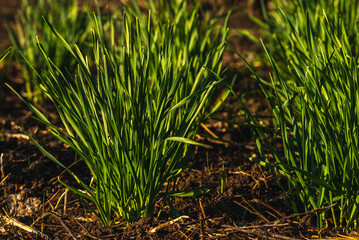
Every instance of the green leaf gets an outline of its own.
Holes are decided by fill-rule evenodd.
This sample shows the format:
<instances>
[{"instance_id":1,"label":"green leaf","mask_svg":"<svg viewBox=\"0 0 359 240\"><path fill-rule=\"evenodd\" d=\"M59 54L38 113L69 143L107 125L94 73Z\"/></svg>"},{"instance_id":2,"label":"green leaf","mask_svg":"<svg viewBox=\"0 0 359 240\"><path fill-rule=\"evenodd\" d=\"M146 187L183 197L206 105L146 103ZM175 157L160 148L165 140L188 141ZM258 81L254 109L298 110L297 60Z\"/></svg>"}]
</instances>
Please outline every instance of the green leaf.
<instances>
[{"instance_id":1,"label":"green leaf","mask_svg":"<svg viewBox=\"0 0 359 240\"><path fill-rule=\"evenodd\" d=\"M193 140L187 138L181 137L169 137L164 140L165 141L172 141L184 143L194 145L203 147L208 148L213 148L210 146L205 144L199 143Z\"/></svg>"},{"instance_id":2,"label":"green leaf","mask_svg":"<svg viewBox=\"0 0 359 240\"><path fill-rule=\"evenodd\" d=\"M0 63L11 51L12 47L9 47L5 52L0 55Z\"/></svg>"}]
</instances>

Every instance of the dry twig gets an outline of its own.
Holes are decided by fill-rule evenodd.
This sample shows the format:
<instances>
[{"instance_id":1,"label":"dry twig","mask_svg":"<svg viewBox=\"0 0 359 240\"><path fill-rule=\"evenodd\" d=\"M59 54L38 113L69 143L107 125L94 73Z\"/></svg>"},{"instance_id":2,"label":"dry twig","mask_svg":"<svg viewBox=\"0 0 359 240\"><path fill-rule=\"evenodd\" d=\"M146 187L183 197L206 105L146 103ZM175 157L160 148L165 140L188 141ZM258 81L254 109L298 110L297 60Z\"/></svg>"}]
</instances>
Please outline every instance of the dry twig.
<instances>
[{"instance_id":1,"label":"dry twig","mask_svg":"<svg viewBox=\"0 0 359 240\"><path fill-rule=\"evenodd\" d=\"M47 239L49 238L48 236L33 228L32 227L25 224L11 217L6 214L6 216L4 215L0 215L0 219L2 219L5 223L6 224L14 226L19 228L27 232L35 234Z\"/></svg>"},{"instance_id":2,"label":"dry twig","mask_svg":"<svg viewBox=\"0 0 359 240\"><path fill-rule=\"evenodd\" d=\"M91 234L79 221L79 219L78 221L75 217L75 220L80 227L84 230L86 234L85 236L92 238L92 239L101 240L101 238L99 238Z\"/></svg>"},{"instance_id":3,"label":"dry twig","mask_svg":"<svg viewBox=\"0 0 359 240\"><path fill-rule=\"evenodd\" d=\"M5 177L3 163L3 158L4 154L2 152L0 155L0 164L1 178L4 179Z\"/></svg>"},{"instance_id":4,"label":"dry twig","mask_svg":"<svg viewBox=\"0 0 359 240\"><path fill-rule=\"evenodd\" d=\"M199 218L200 224L200 239L203 240L204 240L204 223L202 215L200 214Z\"/></svg>"},{"instance_id":5,"label":"dry twig","mask_svg":"<svg viewBox=\"0 0 359 240\"><path fill-rule=\"evenodd\" d=\"M270 221L265 217L250 204L243 198L243 199L245 202L251 209L250 209L246 207L242 204L234 200L233 202L240 206L244 208L251 213L256 215L263 219L265 222L269 223Z\"/></svg>"},{"instance_id":6,"label":"dry twig","mask_svg":"<svg viewBox=\"0 0 359 240\"><path fill-rule=\"evenodd\" d=\"M78 240L77 239L73 232L72 231L59 216L55 213L51 212L50 214L58 219L60 223L66 230L69 234L74 240Z\"/></svg>"},{"instance_id":7,"label":"dry twig","mask_svg":"<svg viewBox=\"0 0 359 240\"><path fill-rule=\"evenodd\" d=\"M45 213L40 217L34 221L32 225L33 225L40 220L49 215L56 217L59 221L60 223L65 229L74 240L78 240L77 239L75 235L72 231L65 223L61 218L58 213L54 212L48 212L46 213Z\"/></svg>"},{"instance_id":8,"label":"dry twig","mask_svg":"<svg viewBox=\"0 0 359 240\"><path fill-rule=\"evenodd\" d=\"M336 205L336 203L329 205L325 207L321 208L314 209L310 211L302 213L298 213L292 214L286 217L284 217L275 221L276 222L280 222L284 220L293 218L301 216L309 215L310 214L314 214L315 212L328 209Z\"/></svg>"},{"instance_id":9,"label":"dry twig","mask_svg":"<svg viewBox=\"0 0 359 240\"><path fill-rule=\"evenodd\" d=\"M165 223L161 224L156 227L151 229L150 232L150 233L154 233L158 231L175 223L181 220L186 218L187 219L191 218L188 216L181 216L177 218Z\"/></svg>"},{"instance_id":10,"label":"dry twig","mask_svg":"<svg viewBox=\"0 0 359 240\"><path fill-rule=\"evenodd\" d=\"M13 138L20 139L29 140L29 137L27 135L20 133L6 133L3 135L9 138Z\"/></svg>"},{"instance_id":11,"label":"dry twig","mask_svg":"<svg viewBox=\"0 0 359 240\"><path fill-rule=\"evenodd\" d=\"M274 212L278 215L283 218L288 217L283 213L282 213L270 205L258 199L254 199L251 201L258 203L263 206L266 207ZM291 222L289 221L291 220L287 219L288 222Z\"/></svg>"},{"instance_id":12,"label":"dry twig","mask_svg":"<svg viewBox=\"0 0 359 240\"><path fill-rule=\"evenodd\" d=\"M219 139L219 137L208 128L205 124L202 123L200 124L202 128L206 131L213 137L217 139Z\"/></svg>"}]
</instances>

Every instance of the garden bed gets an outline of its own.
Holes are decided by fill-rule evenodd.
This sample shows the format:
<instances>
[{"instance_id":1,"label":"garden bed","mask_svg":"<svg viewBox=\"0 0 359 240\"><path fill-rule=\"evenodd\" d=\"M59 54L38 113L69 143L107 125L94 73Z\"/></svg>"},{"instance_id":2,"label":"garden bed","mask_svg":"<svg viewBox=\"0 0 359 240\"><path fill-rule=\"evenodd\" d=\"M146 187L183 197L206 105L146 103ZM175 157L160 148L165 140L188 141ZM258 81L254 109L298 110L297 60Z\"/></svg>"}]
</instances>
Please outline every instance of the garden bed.
<instances>
[{"instance_id":1,"label":"garden bed","mask_svg":"<svg viewBox=\"0 0 359 240\"><path fill-rule=\"evenodd\" d=\"M231 143L224 143L200 137L196 139L213 147L208 149L198 147L191 159L195 164L178 176L178 186L180 190L186 190L214 183L220 183L207 193L199 197L171 198L174 207L179 213L181 217L176 216L164 198L159 197L153 218L144 218L128 226L120 219L110 227L103 227L98 219L83 207L82 203L69 192L58 182L58 178L65 182L76 186L76 181L66 172L42 154L27 136L17 126L22 127L44 147L79 176L86 180L89 176L85 163L68 147L48 133L45 126L32 118L33 114L21 100L2 83L0 91L1 95L0 118L1 135L0 148L0 171L1 176L0 193L0 238L5 239L218 239L293 239L315 238L318 236L314 212L295 214L291 211L271 172L257 164L249 161L248 157L259 154L247 128L239 129L219 121L210 120L199 132L208 135L214 134ZM251 80L251 74L234 54L229 51L224 55L224 62L231 75L237 74L238 78L234 88L239 93L249 92L246 101L251 112L256 115L268 114L267 104L255 82ZM243 6L244 10L238 12L233 15L230 22L230 28L246 28L255 33L255 26L248 17L248 13L259 16L260 12L257 5L247 6L247 1L224 1L228 9ZM13 61L4 80L20 92L23 87L24 81L18 66ZM247 40L235 35L230 42L242 53L249 57L258 47ZM239 104L234 101L223 106L215 116L219 118L230 119L232 114L241 110ZM19 5L17 1L1 1L2 10L11 23ZM57 121L55 109L49 101L45 109L50 119ZM341 231L327 228L322 231L322 236L337 236ZM3 37L0 43L1 50L9 45L9 40ZM8 36L3 23L0 27L0 36ZM263 66L262 72L265 77L267 73ZM3 64L0 69L5 69Z\"/></svg>"}]
</instances>

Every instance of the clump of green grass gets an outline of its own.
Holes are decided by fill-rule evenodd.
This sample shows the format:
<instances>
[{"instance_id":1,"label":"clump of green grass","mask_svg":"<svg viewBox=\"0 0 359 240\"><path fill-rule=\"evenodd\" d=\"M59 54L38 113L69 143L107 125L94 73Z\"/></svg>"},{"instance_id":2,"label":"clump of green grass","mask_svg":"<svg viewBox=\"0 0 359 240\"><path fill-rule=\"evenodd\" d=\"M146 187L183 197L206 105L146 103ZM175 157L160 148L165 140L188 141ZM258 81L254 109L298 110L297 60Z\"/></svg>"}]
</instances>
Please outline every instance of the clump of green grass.
<instances>
[{"instance_id":1,"label":"clump of green grass","mask_svg":"<svg viewBox=\"0 0 359 240\"><path fill-rule=\"evenodd\" d=\"M92 41L88 37L91 27L91 19L89 13L89 9L85 1L85 5L79 6L78 0L61 0L57 1L47 0L30 1L26 0L22 0L20 10L16 16L16 28L14 29L8 24L8 31L10 35L10 39L15 49L23 54L37 71L40 72L42 68L46 68L46 65L36 45L36 36L40 38L44 48L50 58L63 70L67 67L71 73L74 69L76 63L68 52L58 41L42 17L43 16L54 24L58 30L66 40L72 44L76 43L81 47ZM35 102L43 100L43 95L39 86L39 80L37 76L27 64L23 60L20 54L15 54L15 58L20 65L25 81L25 95L29 99Z\"/></svg>"},{"instance_id":2,"label":"clump of green grass","mask_svg":"<svg viewBox=\"0 0 359 240\"><path fill-rule=\"evenodd\" d=\"M67 170L78 181L81 191L74 186L65 185L84 201L85 205L97 215L104 225L110 225L114 214L121 217L129 223L146 216L153 215L156 200L159 195L170 196L187 196L202 193L207 189L197 189L177 193L174 178L191 164L188 160L193 151L192 145L205 146L193 140L199 123L198 118L208 104L215 87L222 81L215 72L220 63L227 36L226 22L221 30L224 39L216 46L207 50L205 60L196 64L201 64L195 73L193 67L194 55L188 61L177 62L173 56L174 40L177 24L169 21L165 27L166 35L151 21L151 13L142 24L139 20L132 20L124 13L118 42L105 40L104 28L101 21L94 17L95 28L92 32L92 44L93 58L87 58L76 44L73 49L62 35L48 22L49 26L62 44L67 49L78 66L75 76L66 74L52 61L39 41L37 45L47 66L46 74L39 73L27 59L28 65L37 74L41 88L55 105L66 130L61 129L51 124L41 112L23 98L40 120L50 128L50 132L73 149L84 160L92 175L91 182L85 182L43 148L32 138L39 149L51 159ZM188 47L186 42L182 42L184 48ZM161 33L164 38L157 38Z\"/></svg>"},{"instance_id":3,"label":"clump of green grass","mask_svg":"<svg viewBox=\"0 0 359 240\"><path fill-rule=\"evenodd\" d=\"M359 115L358 99L359 95L358 49L359 43L356 22L358 14L358 7L356 1L318 1L302 0L300 1L279 1L276 10L268 15L269 26L272 34L264 48L273 68L272 83L269 87L266 82L256 77L273 111L275 125L279 127L278 129L256 128L252 132L263 159L252 159L273 171L283 174L287 179L287 186L280 185L286 193L292 207L295 211L303 207L307 210L316 209L335 204L332 208L317 213L318 227L321 227L329 216L336 227L356 228L358 223L359 185L359 133L358 129ZM281 138L284 152L284 156L280 155L264 133L277 133ZM276 162L277 166L270 164L261 142L269 149ZM247 110L250 119L256 126L256 121Z\"/></svg>"}]
</instances>

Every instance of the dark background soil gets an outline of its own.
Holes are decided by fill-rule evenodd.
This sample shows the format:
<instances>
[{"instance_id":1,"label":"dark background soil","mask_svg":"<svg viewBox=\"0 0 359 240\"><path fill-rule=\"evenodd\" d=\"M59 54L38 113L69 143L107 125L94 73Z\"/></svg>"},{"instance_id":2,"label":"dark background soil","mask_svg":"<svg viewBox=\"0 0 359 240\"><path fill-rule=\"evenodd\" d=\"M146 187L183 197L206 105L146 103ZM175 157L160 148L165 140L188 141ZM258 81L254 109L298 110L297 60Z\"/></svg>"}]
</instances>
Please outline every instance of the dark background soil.
<instances>
[{"instance_id":1,"label":"dark background soil","mask_svg":"<svg viewBox=\"0 0 359 240\"><path fill-rule=\"evenodd\" d=\"M44 156L22 132L18 125L31 134L41 145L77 173L86 179L89 175L83 162L75 156L74 152L50 135L45 127L32 118L32 112L4 85L5 81L19 91L23 89L23 79L18 66L13 62L0 86L0 151L1 155L0 168L0 239L182 239L296 239L311 238L317 234L310 215L304 218L284 218L292 213L274 179L270 172L258 165L251 162L247 158L256 153L256 148L247 129L230 126L222 122L211 120L206 124L213 132L232 144L219 143L204 138L198 139L211 145L212 149L199 148L191 160L195 162L193 168L185 170L178 179L179 188L184 190L219 182L223 167L228 179L222 190L220 184L206 194L199 197L181 198L170 199L174 206L182 216L189 217L165 227L155 233L150 233L151 229L176 218L163 198L158 199L157 207L153 218L145 218L128 226L120 220L111 227L102 227L99 221L89 213L71 193L65 194L65 187L56 180L60 176L61 180L71 184L75 184L73 179L59 167ZM229 75L238 74L235 90L240 94L246 93L246 102L253 114L269 115L269 110L249 72L232 52L227 50L224 60L224 65L229 68ZM247 29L257 34L256 26L249 20L248 13L261 18L259 4L255 1L221 1L228 9L242 7L244 9L232 15L229 28ZM259 47L234 32L231 41L237 50L249 58L260 51ZM239 120L240 104L230 99L228 103L215 116L226 119ZM20 5L20 1L0 0L1 12L14 25L14 16ZM0 23L0 49L4 50L10 44L4 22ZM32 233L14 225L16 221L36 229L39 233ZM52 105L48 104L44 109L52 116L56 116ZM266 76L266 68L261 68L261 73ZM209 135L205 130L201 129L202 133ZM205 7L212 7L211 2ZM0 71L5 70L2 64ZM50 120L58 121L55 117Z\"/></svg>"}]
</instances>

